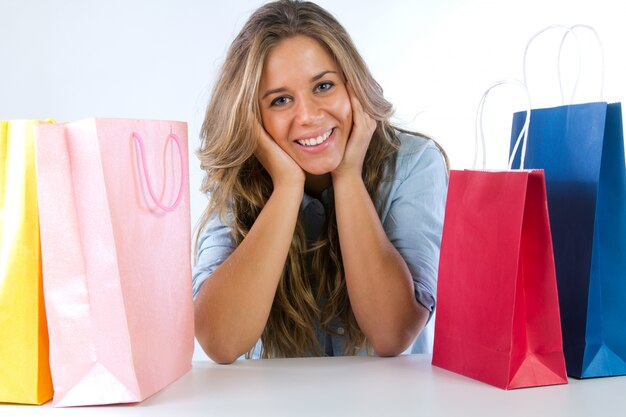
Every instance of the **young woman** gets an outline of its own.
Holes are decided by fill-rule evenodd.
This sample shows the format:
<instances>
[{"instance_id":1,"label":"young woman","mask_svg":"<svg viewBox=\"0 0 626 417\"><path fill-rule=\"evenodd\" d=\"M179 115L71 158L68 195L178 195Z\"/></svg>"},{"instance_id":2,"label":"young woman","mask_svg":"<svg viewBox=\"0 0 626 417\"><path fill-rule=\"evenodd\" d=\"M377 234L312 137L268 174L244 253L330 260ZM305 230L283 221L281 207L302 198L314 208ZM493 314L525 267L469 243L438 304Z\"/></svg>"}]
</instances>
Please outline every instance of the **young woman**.
<instances>
[{"instance_id":1,"label":"young woman","mask_svg":"<svg viewBox=\"0 0 626 417\"><path fill-rule=\"evenodd\" d=\"M260 357L281 357L356 354L372 351L381 356L395 356L409 347L428 320L434 308L439 249L447 183L447 169L443 153L432 140L394 128L389 121L393 111L343 27L327 11L312 3L287 0L267 4L255 11L231 45L206 112L199 155L206 176L202 185L210 200L200 224L193 278L196 336L207 355L218 363L229 363L252 350L260 339Z\"/></svg>"}]
</instances>

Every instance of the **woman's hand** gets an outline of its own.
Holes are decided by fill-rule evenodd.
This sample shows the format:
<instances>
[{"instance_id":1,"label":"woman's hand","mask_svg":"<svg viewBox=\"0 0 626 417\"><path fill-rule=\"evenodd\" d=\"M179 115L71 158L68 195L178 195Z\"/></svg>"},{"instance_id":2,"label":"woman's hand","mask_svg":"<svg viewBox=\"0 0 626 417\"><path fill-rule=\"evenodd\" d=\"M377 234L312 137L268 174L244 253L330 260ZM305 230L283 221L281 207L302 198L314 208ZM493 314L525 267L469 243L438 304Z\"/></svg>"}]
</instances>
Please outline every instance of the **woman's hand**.
<instances>
[{"instance_id":1,"label":"woman's hand","mask_svg":"<svg viewBox=\"0 0 626 417\"><path fill-rule=\"evenodd\" d=\"M346 88L351 102L353 123L351 132L347 142L342 162L339 165L332 173L333 181L340 177L347 176L356 176L361 179L362 169L366 153L377 125L376 121L365 112L360 102L354 93L349 83L346 83Z\"/></svg>"},{"instance_id":2,"label":"woman's hand","mask_svg":"<svg viewBox=\"0 0 626 417\"><path fill-rule=\"evenodd\" d=\"M258 140L256 149L254 153L256 157L261 163L271 177L275 189L284 185L304 188L305 174L301 167L272 139L261 124L257 122L256 130Z\"/></svg>"},{"instance_id":3,"label":"woman's hand","mask_svg":"<svg viewBox=\"0 0 626 417\"><path fill-rule=\"evenodd\" d=\"M274 185L274 189L245 237L204 283L195 300L195 330L197 339L210 358L219 363L231 363L243 354L253 348L265 329L279 282L281 278L294 234L304 190L304 172L287 153L282 150L258 122L256 128L257 144L254 154L271 176Z\"/></svg>"}]
</instances>

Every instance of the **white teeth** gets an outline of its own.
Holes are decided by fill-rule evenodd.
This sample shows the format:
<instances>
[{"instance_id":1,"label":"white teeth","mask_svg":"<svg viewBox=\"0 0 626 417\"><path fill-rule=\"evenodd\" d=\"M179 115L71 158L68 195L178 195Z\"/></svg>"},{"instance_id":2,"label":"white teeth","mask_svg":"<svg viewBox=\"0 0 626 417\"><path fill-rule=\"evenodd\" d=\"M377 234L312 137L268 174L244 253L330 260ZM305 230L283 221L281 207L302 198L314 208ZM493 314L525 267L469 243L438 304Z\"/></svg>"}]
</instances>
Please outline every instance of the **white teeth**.
<instances>
[{"instance_id":1,"label":"white teeth","mask_svg":"<svg viewBox=\"0 0 626 417\"><path fill-rule=\"evenodd\" d=\"M330 130L324 134L315 138L310 138L298 140L297 141L300 145L307 146L315 146L320 144L327 140L331 133L332 133L332 129Z\"/></svg>"}]
</instances>

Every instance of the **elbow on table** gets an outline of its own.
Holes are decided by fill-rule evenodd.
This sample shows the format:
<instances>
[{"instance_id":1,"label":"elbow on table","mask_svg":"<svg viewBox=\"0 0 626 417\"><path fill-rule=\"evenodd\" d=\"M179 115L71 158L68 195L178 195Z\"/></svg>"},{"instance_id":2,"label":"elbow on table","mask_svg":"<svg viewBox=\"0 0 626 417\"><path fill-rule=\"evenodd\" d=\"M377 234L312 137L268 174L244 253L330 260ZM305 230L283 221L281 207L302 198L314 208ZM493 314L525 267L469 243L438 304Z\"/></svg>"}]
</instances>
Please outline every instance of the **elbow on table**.
<instances>
[{"instance_id":1,"label":"elbow on table","mask_svg":"<svg viewBox=\"0 0 626 417\"><path fill-rule=\"evenodd\" d=\"M231 364L239 358L240 354L233 349L229 348L223 344L213 342L207 337L203 337L200 335L196 334L196 337L200 345L209 358L216 363L226 365Z\"/></svg>"},{"instance_id":2,"label":"elbow on table","mask_svg":"<svg viewBox=\"0 0 626 417\"><path fill-rule=\"evenodd\" d=\"M223 365L227 365L231 364L237 360L239 356L240 355L234 355L228 352L217 352L211 353L207 352L207 356L208 355L210 359L219 364Z\"/></svg>"},{"instance_id":3,"label":"elbow on table","mask_svg":"<svg viewBox=\"0 0 626 417\"><path fill-rule=\"evenodd\" d=\"M404 351L408 345L405 347L397 344L387 343L382 343L376 344L372 343L373 349L377 356L384 357L394 357L399 355L404 352Z\"/></svg>"},{"instance_id":4,"label":"elbow on table","mask_svg":"<svg viewBox=\"0 0 626 417\"><path fill-rule=\"evenodd\" d=\"M399 327L388 327L382 330L373 337L368 338L376 355L383 357L391 357L400 355L412 344L419 333L423 328L425 324L427 316L424 316L407 326Z\"/></svg>"},{"instance_id":5,"label":"elbow on table","mask_svg":"<svg viewBox=\"0 0 626 417\"><path fill-rule=\"evenodd\" d=\"M223 337L216 335L204 326L202 326L200 320L196 320L195 333L196 338L203 350L211 360L219 364L231 364L241 356L238 350Z\"/></svg>"},{"instance_id":6,"label":"elbow on table","mask_svg":"<svg viewBox=\"0 0 626 417\"><path fill-rule=\"evenodd\" d=\"M370 341L373 349L377 356L384 357L392 357L400 355L408 348L412 341L411 335L395 335L397 336L386 335L385 337L381 337Z\"/></svg>"},{"instance_id":7,"label":"elbow on table","mask_svg":"<svg viewBox=\"0 0 626 417\"><path fill-rule=\"evenodd\" d=\"M374 337L368 337L376 355L383 357L388 357L397 356L403 353L414 341L418 335L424 328L428 320L430 313L427 309L417 302L415 302L415 312L409 316L409 320L390 320L386 326L380 327ZM389 323L397 323L397 325L389 325Z\"/></svg>"}]
</instances>

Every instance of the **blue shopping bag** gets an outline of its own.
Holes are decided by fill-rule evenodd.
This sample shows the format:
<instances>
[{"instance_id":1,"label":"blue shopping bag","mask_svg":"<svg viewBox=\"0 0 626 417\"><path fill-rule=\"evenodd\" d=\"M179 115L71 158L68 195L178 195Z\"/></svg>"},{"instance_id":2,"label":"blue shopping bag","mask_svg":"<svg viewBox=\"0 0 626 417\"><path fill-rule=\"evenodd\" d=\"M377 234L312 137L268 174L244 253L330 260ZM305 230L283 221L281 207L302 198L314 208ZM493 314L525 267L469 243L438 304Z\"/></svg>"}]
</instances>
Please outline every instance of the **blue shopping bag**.
<instances>
[{"instance_id":1,"label":"blue shopping bag","mask_svg":"<svg viewBox=\"0 0 626 417\"><path fill-rule=\"evenodd\" d=\"M528 168L544 169L553 242L560 308L564 350L568 375L580 378L620 375L626 374L626 178L621 103L598 102L532 110L524 166ZM518 112L513 116L511 148L524 124L527 112ZM520 166L518 157L513 166Z\"/></svg>"}]
</instances>

